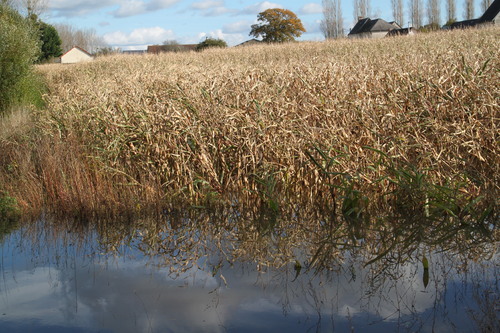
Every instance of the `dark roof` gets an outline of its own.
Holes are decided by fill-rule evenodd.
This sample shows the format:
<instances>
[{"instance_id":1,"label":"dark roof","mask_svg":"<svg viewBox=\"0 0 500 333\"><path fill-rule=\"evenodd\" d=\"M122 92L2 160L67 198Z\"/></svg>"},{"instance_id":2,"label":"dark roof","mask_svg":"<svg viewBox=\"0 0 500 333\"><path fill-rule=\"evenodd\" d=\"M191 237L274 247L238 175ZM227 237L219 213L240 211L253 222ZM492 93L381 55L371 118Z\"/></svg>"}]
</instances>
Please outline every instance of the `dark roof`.
<instances>
[{"instance_id":1,"label":"dark roof","mask_svg":"<svg viewBox=\"0 0 500 333\"><path fill-rule=\"evenodd\" d=\"M152 45L148 46L147 51L147 53L154 53L156 54L164 52L184 52L195 51L197 46L197 44L180 44L176 45Z\"/></svg>"},{"instance_id":2,"label":"dark roof","mask_svg":"<svg viewBox=\"0 0 500 333\"><path fill-rule=\"evenodd\" d=\"M500 11L500 0L495 0L484 13L480 18L456 22L449 27L453 29L458 28L464 28L471 27L475 26L479 24L489 23L493 22L498 15Z\"/></svg>"},{"instance_id":3,"label":"dark roof","mask_svg":"<svg viewBox=\"0 0 500 333\"><path fill-rule=\"evenodd\" d=\"M349 33L350 35L355 34L370 32L380 32L389 31L395 29L395 26L389 23L382 19L376 19L372 20L368 18L364 18L359 20Z\"/></svg>"},{"instance_id":4,"label":"dark roof","mask_svg":"<svg viewBox=\"0 0 500 333\"><path fill-rule=\"evenodd\" d=\"M470 19L472 20L467 20L455 22L450 25L451 30L452 29L459 28L464 28L476 26L477 24L481 23L479 19Z\"/></svg>"},{"instance_id":5,"label":"dark roof","mask_svg":"<svg viewBox=\"0 0 500 333\"><path fill-rule=\"evenodd\" d=\"M483 22L488 21L490 22L494 20L499 13L500 11L500 0L495 0L480 18Z\"/></svg>"}]
</instances>

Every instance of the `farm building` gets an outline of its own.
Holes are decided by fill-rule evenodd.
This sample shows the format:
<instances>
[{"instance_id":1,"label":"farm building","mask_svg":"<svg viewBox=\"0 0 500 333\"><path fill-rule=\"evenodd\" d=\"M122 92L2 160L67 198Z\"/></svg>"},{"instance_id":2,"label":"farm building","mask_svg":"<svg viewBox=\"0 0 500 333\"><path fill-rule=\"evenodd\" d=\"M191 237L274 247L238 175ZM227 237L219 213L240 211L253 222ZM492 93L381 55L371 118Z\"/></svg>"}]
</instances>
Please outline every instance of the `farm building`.
<instances>
[{"instance_id":1,"label":"farm building","mask_svg":"<svg viewBox=\"0 0 500 333\"><path fill-rule=\"evenodd\" d=\"M70 64L89 61L93 60L93 56L89 53L81 48L80 48L76 46L71 49L61 56L60 61L63 64Z\"/></svg>"},{"instance_id":2,"label":"farm building","mask_svg":"<svg viewBox=\"0 0 500 333\"><path fill-rule=\"evenodd\" d=\"M372 20L369 18L361 18L351 30L349 34L348 33L348 38L382 38L386 36L388 32L396 29L402 29L395 21L390 23L382 19L376 19Z\"/></svg>"}]
</instances>

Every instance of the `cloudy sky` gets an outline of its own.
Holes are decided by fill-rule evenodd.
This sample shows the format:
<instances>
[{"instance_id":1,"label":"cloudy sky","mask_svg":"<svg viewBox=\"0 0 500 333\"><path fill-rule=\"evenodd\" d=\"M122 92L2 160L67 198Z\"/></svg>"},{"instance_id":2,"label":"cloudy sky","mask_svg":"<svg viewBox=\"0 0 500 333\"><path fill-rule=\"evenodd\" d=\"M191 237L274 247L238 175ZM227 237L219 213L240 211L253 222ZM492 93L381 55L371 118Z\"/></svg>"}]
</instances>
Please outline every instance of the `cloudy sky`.
<instances>
[{"instance_id":1,"label":"cloudy sky","mask_svg":"<svg viewBox=\"0 0 500 333\"><path fill-rule=\"evenodd\" d=\"M322 36L319 30L319 22L322 17L321 0L286 0L261 1L249 0L48 0L48 10L44 16L44 20L50 23L65 23L80 29L95 29L98 34L103 36L109 45L126 49L145 49L147 45L159 44L167 40L175 40L181 43L198 43L206 37L222 38L231 46L249 39L250 26L255 23L257 14L265 9L279 7L289 9L296 13L302 21L307 31L300 40L321 40ZM387 0L371 1L371 16L392 20L391 1ZM344 21L346 31L354 25L353 0L342 0ZM457 12L458 18L462 17L462 1L456 1L459 5ZM442 1L442 17L444 22L445 10L445 1ZM476 13L479 13L479 1L476 1ZM405 10L407 21L409 16Z\"/></svg>"}]
</instances>

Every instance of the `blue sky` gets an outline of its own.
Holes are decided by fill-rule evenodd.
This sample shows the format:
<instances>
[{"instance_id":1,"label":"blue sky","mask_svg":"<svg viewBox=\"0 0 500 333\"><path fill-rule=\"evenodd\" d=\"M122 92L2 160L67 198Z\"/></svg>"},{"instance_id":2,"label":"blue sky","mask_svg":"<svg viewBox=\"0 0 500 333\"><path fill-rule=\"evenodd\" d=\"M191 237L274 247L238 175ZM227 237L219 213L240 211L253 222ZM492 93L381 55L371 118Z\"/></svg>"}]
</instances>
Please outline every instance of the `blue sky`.
<instances>
[{"instance_id":1,"label":"blue sky","mask_svg":"<svg viewBox=\"0 0 500 333\"><path fill-rule=\"evenodd\" d=\"M98 34L102 36L109 45L126 49L145 49L147 45L160 44L166 40L175 40L182 44L199 42L207 37L222 38L231 46L249 39L250 26L256 22L257 14L265 9L279 7L291 10L301 19L307 31L299 40L323 40L319 28L319 22L322 18L321 7L321 0L312 1L287 0L260 1L250 0L48 0L48 10L44 16L44 20L52 24L59 23L69 24L80 29L95 29ZM371 0L371 16L392 20L391 0L372 1ZM342 0L344 24L347 30L354 25L353 0ZM463 0L457 0L457 15L459 19L463 16ZM445 1L443 0L441 14L444 23L445 14ZM409 17L407 10L407 0L405 0L405 20ZM480 13L478 0L476 4L476 14Z\"/></svg>"}]
</instances>

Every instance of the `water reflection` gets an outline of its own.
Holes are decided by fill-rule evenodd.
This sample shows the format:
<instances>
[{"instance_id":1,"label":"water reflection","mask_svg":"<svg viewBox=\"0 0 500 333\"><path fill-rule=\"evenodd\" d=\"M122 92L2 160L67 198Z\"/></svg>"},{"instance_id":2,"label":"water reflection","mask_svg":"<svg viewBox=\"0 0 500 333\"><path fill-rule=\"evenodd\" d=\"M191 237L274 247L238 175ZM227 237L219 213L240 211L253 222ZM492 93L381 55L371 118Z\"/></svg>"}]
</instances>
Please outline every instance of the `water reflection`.
<instances>
[{"instance_id":1,"label":"water reflection","mask_svg":"<svg viewBox=\"0 0 500 333\"><path fill-rule=\"evenodd\" d=\"M245 210L239 208L230 210L169 210L158 219L141 219L126 223L58 221L45 218L35 223L27 224L5 236L2 245L2 282L0 286L0 331L75 332L258 332L385 332L389 331L428 332L498 332L499 297L497 239L495 225L473 227L470 222L444 220L439 223L407 219L364 222L357 226L333 216L322 215L315 211L292 211L287 215L259 209Z\"/></svg>"}]
</instances>

